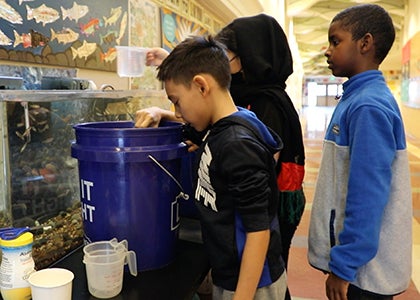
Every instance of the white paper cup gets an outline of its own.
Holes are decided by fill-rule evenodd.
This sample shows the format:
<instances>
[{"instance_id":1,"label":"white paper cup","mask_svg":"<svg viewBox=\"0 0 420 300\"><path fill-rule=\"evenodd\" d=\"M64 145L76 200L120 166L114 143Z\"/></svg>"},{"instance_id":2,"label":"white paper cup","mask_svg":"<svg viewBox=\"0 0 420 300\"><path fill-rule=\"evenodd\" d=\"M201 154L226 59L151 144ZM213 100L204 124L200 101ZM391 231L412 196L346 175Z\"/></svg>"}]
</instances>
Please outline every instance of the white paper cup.
<instances>
[{"instance_id":1,"label":"white paper cup","mask_svg":"<svg viewBox=\"0 0 420 300\"><path fill-rule=\"evenodd\" d=\"M48 299L71 300L72 296L72 283L74 276L72 272L66 269L60 268L48 268L32 273L27 281L30 283L32 296L32 300L44 300Z\"/></svg>"}]
</instances>

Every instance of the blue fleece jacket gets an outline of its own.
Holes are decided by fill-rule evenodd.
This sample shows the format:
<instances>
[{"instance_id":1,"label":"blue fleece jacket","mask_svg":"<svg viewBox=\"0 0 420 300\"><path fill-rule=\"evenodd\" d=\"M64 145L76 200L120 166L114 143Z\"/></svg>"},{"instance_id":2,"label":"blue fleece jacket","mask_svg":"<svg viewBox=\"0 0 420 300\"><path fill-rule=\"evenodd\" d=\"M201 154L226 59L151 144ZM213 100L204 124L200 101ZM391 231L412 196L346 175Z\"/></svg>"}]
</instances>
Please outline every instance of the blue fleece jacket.
<instances>
[{"instance_id":1,"label":"blue fleece jacket","mask_svg":"<svg viewBox=\"0 0 420 300\"><path fill-rule=\"evenodd\" d=\"M343 84L344 93L335 110L326 133L322 158L313 204L310 223L308 259L311 265L324 271L331 272L365 290L384 295L392 295L402 292L408 287L411 275L412 219L412 205L409 172L404 127L398 106L380 71L372 70L356 75Z\"/></svg>"}]
</instances>

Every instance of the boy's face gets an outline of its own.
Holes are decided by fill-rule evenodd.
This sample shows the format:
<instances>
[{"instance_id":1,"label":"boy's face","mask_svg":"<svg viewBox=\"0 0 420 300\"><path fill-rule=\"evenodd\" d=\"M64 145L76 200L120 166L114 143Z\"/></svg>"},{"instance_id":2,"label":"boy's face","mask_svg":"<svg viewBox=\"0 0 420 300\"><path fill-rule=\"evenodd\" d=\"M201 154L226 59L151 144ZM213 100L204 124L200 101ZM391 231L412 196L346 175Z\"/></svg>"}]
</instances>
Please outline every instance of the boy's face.
<instances>
[{"instance_id":1,"label":"boy's face","mask_svg":"<svg viewBox=\"0 0 420 300\"><path fill-rule=\"evenodd\" d=\"M349 78L359 73L358 68L361 65L357 62L360 56L359 47L359 41L353 41L351 32L343 29L340 22L334 22L330 25L328 34L329 46L324 54L327 58L328 68L332 70L332 75L339 77L347 77Z\"/></svg>"},{"instance_id":2,"label":"boy's face","mask_svg":"<svg viewBox=\"0 0 420 300\"><path fill-rule=\"evenodd\" d=\"M233 52L229 50L227 50L227 55L229 59L231 74L235 74L241 71L242 69L241 61L239 56Z\"/></svg>"},{"instance_id":3,"label":"boy's face","mask_svg":"<svg viewBox=\"0 0 420 300\"><path fill-rule=\"evenodd\" d=\"M201 131L207 128L210 123L210 114L206 106L201 93L200 92L200 87L192 83L189 87L183 84L178 84L173 82L173 80L167 80L165 83L165 89L169 100L174 104L175 110L175 114L178 118L182 118L186 123L188 123L198 131Z\"/></svg>"}]
</instances>

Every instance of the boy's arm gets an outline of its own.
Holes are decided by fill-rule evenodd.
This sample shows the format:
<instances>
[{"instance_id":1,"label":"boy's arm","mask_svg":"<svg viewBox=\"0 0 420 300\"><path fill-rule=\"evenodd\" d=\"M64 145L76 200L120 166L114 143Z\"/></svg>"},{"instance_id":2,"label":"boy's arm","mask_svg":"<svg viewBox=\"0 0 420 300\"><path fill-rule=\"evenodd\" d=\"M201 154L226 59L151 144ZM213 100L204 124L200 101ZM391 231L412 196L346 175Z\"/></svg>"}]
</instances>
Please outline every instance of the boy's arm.
<instances>
[{"instance_id":1,"label":"boy's arm","mask_svg":"<svg viewBox=\"0 0 420 300\"><path fill-rule=\"evenodd\" d=\"M329 265L331 272L342 279L351 282L355 280L358 269L369 262L378 253L379 241L385 208L390 198L390 194L392 175L392 165L396 154L397 140L394 134L394 127L395 121L383 110L374 106L365 105L348 114L349 124L347 130L351 133L349 138L350 144L349 151L348 174L349 174L345 204L345 217L342 229L338 236L339 242L331 248Z\"/></svg>"},{"instance_id":2,"label":"boy's arm","mask_svg":"<svg viewBox=\"0 0 420 300\"><path fill-rule=\"evenodd\" d=\"M246 236L246 240L243 254L241 262L239 278L236 290L234 294L233 300L238 300L253 299L260 279L268 248L270 236L270 232L267 228L267 230L255 232L248 232Z\"/></svg>"}]
</instances>

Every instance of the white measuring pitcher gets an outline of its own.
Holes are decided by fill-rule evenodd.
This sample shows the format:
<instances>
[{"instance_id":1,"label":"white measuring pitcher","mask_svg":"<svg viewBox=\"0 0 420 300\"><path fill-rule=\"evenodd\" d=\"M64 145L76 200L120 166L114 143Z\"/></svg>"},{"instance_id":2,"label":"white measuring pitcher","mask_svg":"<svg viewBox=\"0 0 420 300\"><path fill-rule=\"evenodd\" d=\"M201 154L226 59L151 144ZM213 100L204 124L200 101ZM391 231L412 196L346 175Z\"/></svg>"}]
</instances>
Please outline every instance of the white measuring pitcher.
<instances>
[{"instance_id":1,"label":"white measuring pitcher","mask_svg":"<svg viewBox=\"0 0 420 300\"><path fill-rule=\"evenodd\" d=\"M117 295L121 292L122 288L124 269L124 265L128 264L130 275L137 276L137 266L136 255L134 251L128 251L128 244L127 240L123 240L119 243L115 237L111 241L101 241L95 242L85 245L83 249L84 253L83 262L86 266L86 270L89 293L95 297L103 299L111 298Z\"/></svg>"}]
</instances>

